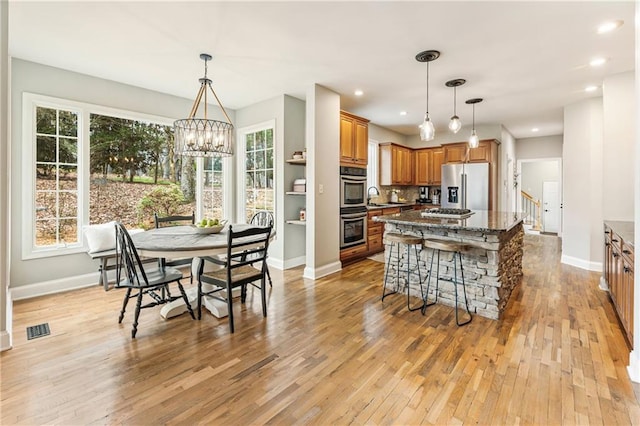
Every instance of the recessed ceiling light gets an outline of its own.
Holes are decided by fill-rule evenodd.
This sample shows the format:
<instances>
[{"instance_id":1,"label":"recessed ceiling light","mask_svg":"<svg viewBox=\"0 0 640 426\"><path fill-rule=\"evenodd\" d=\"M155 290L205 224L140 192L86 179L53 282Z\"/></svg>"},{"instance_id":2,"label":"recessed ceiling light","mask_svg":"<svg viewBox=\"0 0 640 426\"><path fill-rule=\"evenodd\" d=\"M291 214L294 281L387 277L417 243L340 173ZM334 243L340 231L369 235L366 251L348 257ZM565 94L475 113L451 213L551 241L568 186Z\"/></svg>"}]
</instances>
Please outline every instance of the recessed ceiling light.
<instances>
[{"instance_id":1,"label":"recessed ceiling light","mask_svg":"<svg viewBox=\"0 0 640 426\"><path fill-rule=\"evenodd\" d=\"M592 92L597 90L598 88L597 86L591 85L592 86L588 86L583 89L587 92Z\"/></svg>"},{"instance_id":2,"label":"recessed ceiling light","mask_svg":"<svg viewBox=\"0 0 640 426\"><path fill-rule=\"evenodd\" d=\"M595 67L600 66L606 63L608 59L599 57L600 58L595 58L590 61L590 66Z\"/></svg>"},{"instance_id":3,"label":"recessed ceiling light","mask_svg":"<svg viewBox=\"0 0 640 426\"><path fill-rule=\"evenodd\" d=\"M622 26L624 22L624 21L620 20L617 20L613 21L609 21L602 24L598 27L597 32L600 34L607 33L612 31Z\"/></svg>"},{"instance_id":4,"label":"recessed ceiling light","mask_svg":"<svg viewBox=\"0 0 640 426\"><path fill-rule=\"evenodd\" d=\"M359 90L355 90L354 94L356 95L354 96L362 96L364 92L363 91L358 89Z\"/></svg>"},{"instance_id":5,"label":"recessed ceiling light","mask_svg":"<svg viewBox=\"0 0 640 426\"><path fill-rule=\"evenodd\" d=\"M401 111L399 114L402 116L406 116L407 115L407 111Z\"/></svg>"},{"instance_id":6,"label":"recessed ceiling light","mask_svg":"<svg viewBox=\"0 0 640 426\"><path fill-rule=\"evenodd\" d=\"M531 131L534 132L538 132L539 130L539 128L535 127L537 128L532 128Z\"/></svg>"}]
</instances>

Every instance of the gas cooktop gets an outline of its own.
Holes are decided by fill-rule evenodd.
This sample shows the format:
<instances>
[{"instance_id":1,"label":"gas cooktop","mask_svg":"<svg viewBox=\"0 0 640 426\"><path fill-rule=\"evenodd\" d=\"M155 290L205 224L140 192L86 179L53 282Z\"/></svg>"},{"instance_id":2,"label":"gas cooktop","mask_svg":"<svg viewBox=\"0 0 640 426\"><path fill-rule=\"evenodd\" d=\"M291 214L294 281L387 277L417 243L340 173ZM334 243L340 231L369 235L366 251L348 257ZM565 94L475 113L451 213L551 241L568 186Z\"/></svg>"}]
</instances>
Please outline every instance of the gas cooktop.
<instances>
[{"instance_id":1,"label":"gas cooktop","mask_svg":"<svg viewBox=\"0 0 640 426\"><path fill-rule=\"evenodd\" d=\"M451 218L462 219L467 218L474 214L474 212L468 209L442 208L435 208L422 211L421 214L423 217L446 218Z\"/></svg>"}]
</instances>

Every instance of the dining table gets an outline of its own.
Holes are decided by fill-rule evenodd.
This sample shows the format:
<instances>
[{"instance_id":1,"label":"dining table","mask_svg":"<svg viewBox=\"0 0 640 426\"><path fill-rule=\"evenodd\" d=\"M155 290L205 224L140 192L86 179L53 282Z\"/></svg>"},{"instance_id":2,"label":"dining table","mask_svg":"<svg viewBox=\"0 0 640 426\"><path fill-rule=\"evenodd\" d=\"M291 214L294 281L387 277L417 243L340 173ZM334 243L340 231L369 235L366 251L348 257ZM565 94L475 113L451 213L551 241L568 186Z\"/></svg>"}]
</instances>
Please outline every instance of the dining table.
<instances>
[{"instance_id":1,"label":"dining table","mask_svg":"<svg viewBox=\"0 0 640 426\"><path fill-rule=\"evenodd\" d=\"M216 233L206 233L206 229L199 228L194 225L156 228L131 235L132 240L140 256L148 258L165 258L169 259L186 258L193 258L191 266L191 275L197 279L200 262L200 258L208 256L214 256L227 253L229 230L230 225L235 232L256 226L248 224L232 224L226 226L220 231ZM219 319L228 316L227 304L211 297L203 297L203 306ZM187 311L184 301L180 298L163 306L161 310L161 316L166 319L179 315ZM187 297L193 308L197 307L197 287L186 289ZM275 230L272 230L270 239L275 238ZM202 286L211 286L204 282Z\"/></svg>"}]
</instances>

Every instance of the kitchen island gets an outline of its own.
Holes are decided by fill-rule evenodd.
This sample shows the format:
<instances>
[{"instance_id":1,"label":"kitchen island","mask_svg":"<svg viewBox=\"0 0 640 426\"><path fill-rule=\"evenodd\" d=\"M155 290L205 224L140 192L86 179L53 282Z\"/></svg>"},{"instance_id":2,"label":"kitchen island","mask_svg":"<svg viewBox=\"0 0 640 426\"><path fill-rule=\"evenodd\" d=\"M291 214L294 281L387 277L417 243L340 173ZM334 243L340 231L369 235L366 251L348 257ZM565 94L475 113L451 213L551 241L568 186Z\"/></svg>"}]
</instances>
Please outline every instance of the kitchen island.
<instances>
[{"instance_id":1,"label":"kitchen island","mask_svg":"<svg viewBox=\"0 0 640 426\"><path fill-rule=\"evenodd\" d=\"M419 209L390 215L378 216L373 220L385 223L384 234L394 232L427 238L449 241L464 242L471 248L463 254L464 275L470 312L491 319L500 319L514 288L522 282L523 228L523 214L489 211L474 211L470 217L462 219L454 217L427 217ZM453 254L442 252L440 258L440 269L438 303L455 306L455 297L453 279ZM419 253L419 262L416 263L415 256L410 256L410 295L421 298L419 275L424 282L423 287L426 292L426 279L431 261L432 249L421 249ZM388 286L395 286L395 276L396 261L395 250L393 256L389 262L390 245L385 243L385 268L390 268ZM401 289L406 287L406 246L401 252L399 282ZM435 299L435 265L431 281L429 300ZM464 309L464 299L459 297L459 307ZM458 287L459 295L463 289Z\"/></svg>"}]
</instances>

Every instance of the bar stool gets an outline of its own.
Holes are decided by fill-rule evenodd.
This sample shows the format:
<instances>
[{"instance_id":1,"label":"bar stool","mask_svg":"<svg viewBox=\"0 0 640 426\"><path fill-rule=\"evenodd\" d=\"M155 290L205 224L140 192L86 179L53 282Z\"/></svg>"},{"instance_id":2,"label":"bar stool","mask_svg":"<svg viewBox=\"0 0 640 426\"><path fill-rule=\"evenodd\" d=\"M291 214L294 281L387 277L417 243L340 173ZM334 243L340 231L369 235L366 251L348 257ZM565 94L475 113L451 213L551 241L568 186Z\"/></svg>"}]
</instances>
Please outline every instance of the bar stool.
<instances>
[{"instance_id":1,"label":"bar stool","mask_svg":"<svg viewBox=\"0 0 640 426\"><path fill-rule=\"evenodd\" d=\"M407 261L406 259L407 271L406 285L407 293L407 307L409 311L423 310L425 297L423 290L419 265L418 268L418 275L420 286L421 295L423 300L423 305L416 307L411 307L410 302L410 246L413 245L415 250L416 262L419 263L419 257L418 246L422 244L422 238L420 237L396 233L387 233L384 237L391 245L387 262L385 263L386 267L383 289L382 302L386 296L399 292L399 282L401 249L401 245L407 245ZM389 271L391 268L391 259L394 246L396 249L397 256L396 261L396 289L390 292L386 293Z\"/></svg>"},{"instance_id":2,"label":"bar stool","mask_svg":"<svg viewBox=\"0 0 640 426\"><path fill-rule=\"evenodd\" d=\"M422 242L423 248L432 248L432 253L429 271L427 278L427 291L423 306L422 313L424 315L427 307L436 303L438 298L440 251L453 252L454 270L454 275L455 311L456 325L461 326L467 324L473 319L469 310L465 284L462 260L462 252L468 249L470 245L459 242L425 238ZM457 262L456 257L458 258L460 266L460 270L465 301L466 310L469 316L469 319L461 323L458 318L458 297ZM435 301L428 303L429 288L432 274L434 257L436 257L436 251L437 253L436 278L436 282Z\"/></svg>"}]
</instances>

